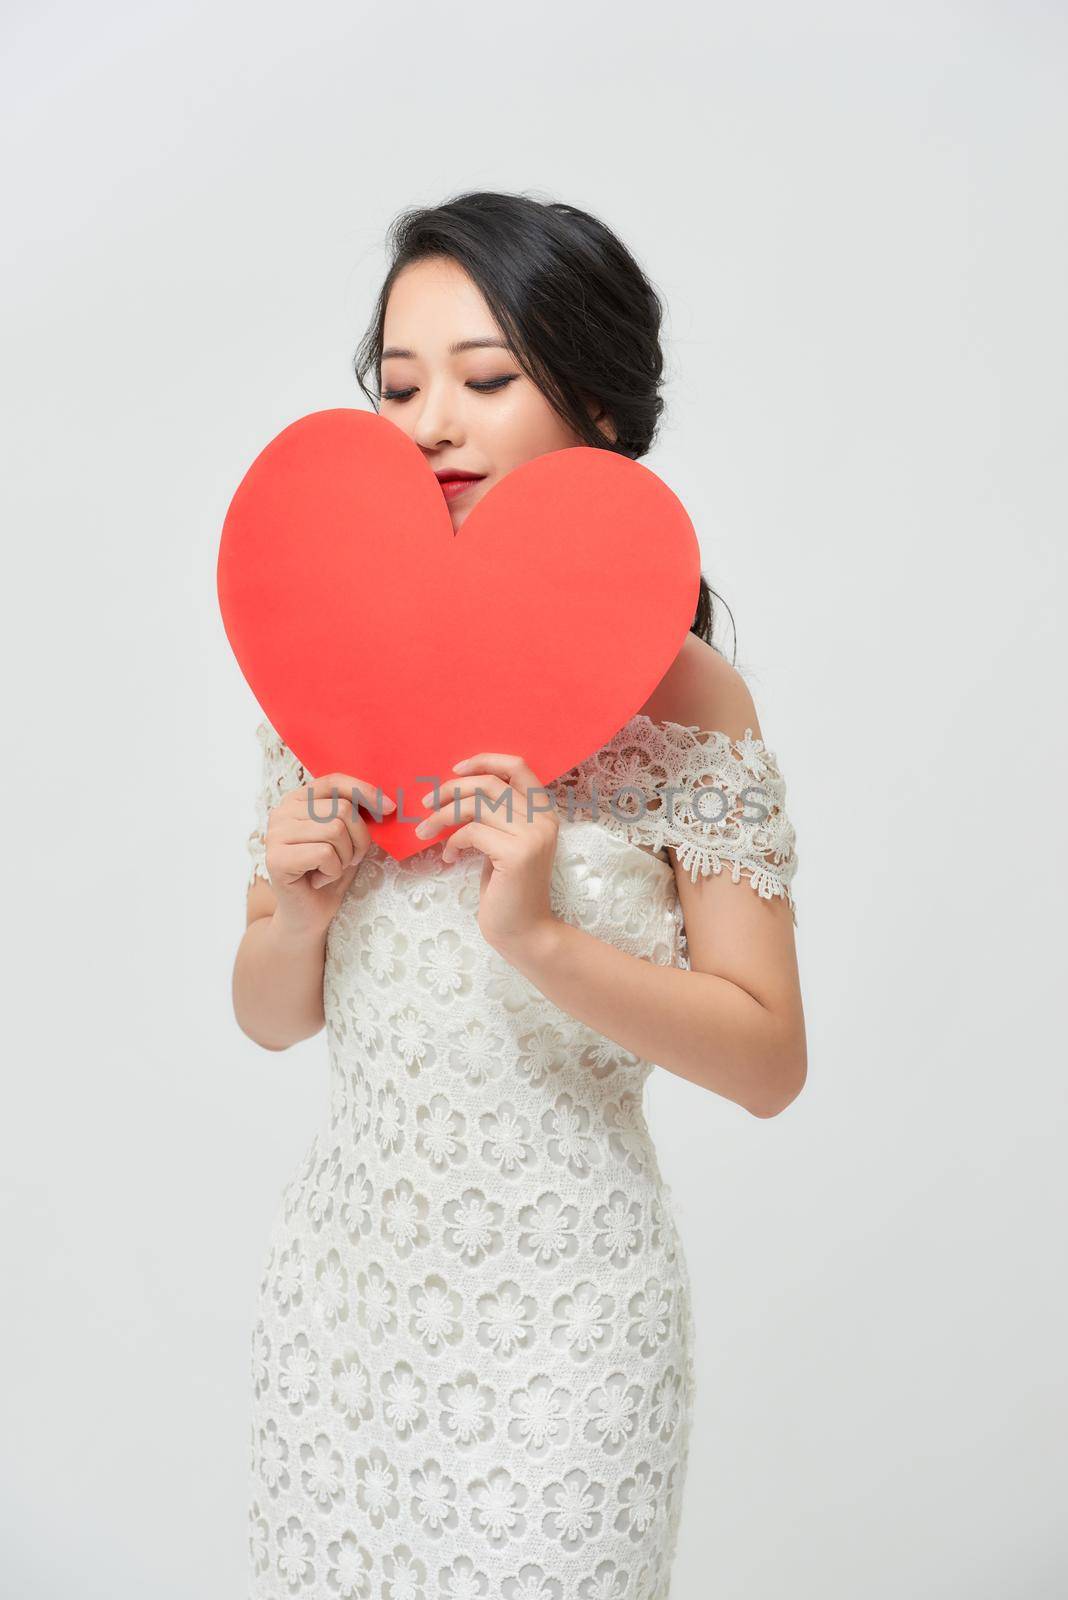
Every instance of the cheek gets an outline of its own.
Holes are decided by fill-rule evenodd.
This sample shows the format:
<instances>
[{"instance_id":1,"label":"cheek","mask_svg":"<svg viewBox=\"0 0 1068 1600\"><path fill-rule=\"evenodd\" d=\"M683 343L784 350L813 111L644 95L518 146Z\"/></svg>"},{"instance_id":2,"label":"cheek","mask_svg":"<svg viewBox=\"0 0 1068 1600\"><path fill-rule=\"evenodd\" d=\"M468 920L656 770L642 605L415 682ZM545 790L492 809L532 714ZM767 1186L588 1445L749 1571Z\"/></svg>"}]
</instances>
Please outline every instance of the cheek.
<instances>
[{"instance_id":1,"label":"cheek","mask_svg":"<svg viewBox=\"0 0 1068 1600\"><path fill-rule=\"evenodd\" d=\"M404 406L394 406L387 411L383 408L380 414L384 416L396 427L410 438L415 438L417 430L417 422L413 411L406 412Z\"/></svg>"},{"instance_id":2,"label":"cheek","mask_svg":"<svg viewBox=\"0 0 1068 1600\"><path fill-rule=\"evenodd\" d=\"M501 474L539 455L578 443L577 438L539 393L526 386L521 389L516 385L517 392L513 398L509 392L507 402L497 408L486 437L491 450L496 473Z\"/></svg>"}]
</instances>

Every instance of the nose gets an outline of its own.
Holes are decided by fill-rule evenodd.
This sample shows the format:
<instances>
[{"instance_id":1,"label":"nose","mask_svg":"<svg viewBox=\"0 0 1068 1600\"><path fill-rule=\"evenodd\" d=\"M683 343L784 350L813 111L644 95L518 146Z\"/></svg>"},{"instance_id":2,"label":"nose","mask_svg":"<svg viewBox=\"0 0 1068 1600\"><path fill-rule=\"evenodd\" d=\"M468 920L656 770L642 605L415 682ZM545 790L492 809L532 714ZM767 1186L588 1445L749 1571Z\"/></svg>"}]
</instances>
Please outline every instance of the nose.
<instances>
[{"instance_id":1,"label":"nose","mask_svg":"<svg viewBox=\"0 0 1068 1600\"><path fill-rule=\"evenodd\" d=\"M452 389L448 383L431 384L426 387L422 404L416 414L413 438L420 447L429 451L445 445L457 446L463 442L462 424L451 399ZM418 405L418 398L409 404Z\"/></svg>"}]
</instances>

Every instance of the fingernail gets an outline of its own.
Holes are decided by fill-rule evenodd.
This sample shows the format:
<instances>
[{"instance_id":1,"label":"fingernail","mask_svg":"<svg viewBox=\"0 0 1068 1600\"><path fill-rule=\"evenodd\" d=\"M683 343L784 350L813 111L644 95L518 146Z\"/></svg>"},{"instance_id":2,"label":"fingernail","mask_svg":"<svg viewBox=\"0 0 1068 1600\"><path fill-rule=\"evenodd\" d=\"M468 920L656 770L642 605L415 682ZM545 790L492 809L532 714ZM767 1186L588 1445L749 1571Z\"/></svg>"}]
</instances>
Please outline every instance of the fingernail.
<instances>
[{"instance_id":1,"label":"fingernail","mask_svg":"<svg viewBox=\"0 0 1068 1600\"><path fill-rule=\"evenodd\" d=\"M451 770L457 771L468 764L469 758L465 758L454 763Z\"/></svg>"}]
</instances>

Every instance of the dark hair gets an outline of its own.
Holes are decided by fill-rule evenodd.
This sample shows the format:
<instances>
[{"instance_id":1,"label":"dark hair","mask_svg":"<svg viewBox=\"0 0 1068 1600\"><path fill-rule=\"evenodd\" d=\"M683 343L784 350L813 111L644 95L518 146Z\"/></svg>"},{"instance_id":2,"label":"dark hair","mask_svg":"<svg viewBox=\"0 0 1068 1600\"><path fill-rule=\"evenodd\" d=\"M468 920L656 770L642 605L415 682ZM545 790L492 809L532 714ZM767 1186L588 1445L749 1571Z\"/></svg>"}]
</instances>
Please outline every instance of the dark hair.
<instances>
[{"instance_id":1,"label":"dark hair","mask_svg":"<svg viewBox=\"0 0 1068 1600\"><path fill-rule=\"evenodd\" d=\"M447 256L459 264L479 288L519 364L583 443L639 459L654 442L664 403L659 393L664 365L660 339L663 306L657 291L619 238L593 215L562 202L542 202L517 193L467 192L434 207L412 207L396 215L386 234L389 265L372 320L353 361L358 384L377 411L380 395L364 381L371 371L380 385L384 321L390 289L399 272L414 261ZM713 592L702 574L697 608L691 629L715 649ZM615 427L616 441L609 440L586 408L591 398Z\"/></svg>"}]
</instances>

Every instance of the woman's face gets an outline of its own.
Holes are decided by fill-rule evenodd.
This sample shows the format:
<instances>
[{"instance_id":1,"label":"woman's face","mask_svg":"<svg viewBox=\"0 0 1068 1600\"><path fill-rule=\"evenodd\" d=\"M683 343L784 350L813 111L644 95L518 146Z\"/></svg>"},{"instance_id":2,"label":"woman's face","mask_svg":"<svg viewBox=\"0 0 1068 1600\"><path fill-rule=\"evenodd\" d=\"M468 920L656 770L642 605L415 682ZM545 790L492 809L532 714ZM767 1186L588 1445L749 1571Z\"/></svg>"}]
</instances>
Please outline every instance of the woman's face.
<instances>
[{"instance_id":1,"label":"woman's face","mask_svg":"<svg viewBox=\"0 0 1068 1600\"><path fill-rule=\"evenodd\" d=\"M460 266L447 257L414 262L399 273L391 288L384 317L380 412L412 438L436 475L455 471L479 474L477 479L445 496L455 532L475 505L511 469L539 455L584 443L554 411L540 389L526 376L510 352L480 290Z\"/></svg>"}]
</instances>

